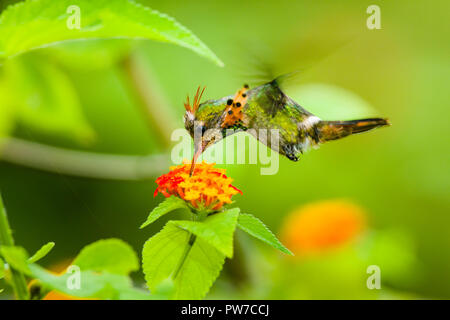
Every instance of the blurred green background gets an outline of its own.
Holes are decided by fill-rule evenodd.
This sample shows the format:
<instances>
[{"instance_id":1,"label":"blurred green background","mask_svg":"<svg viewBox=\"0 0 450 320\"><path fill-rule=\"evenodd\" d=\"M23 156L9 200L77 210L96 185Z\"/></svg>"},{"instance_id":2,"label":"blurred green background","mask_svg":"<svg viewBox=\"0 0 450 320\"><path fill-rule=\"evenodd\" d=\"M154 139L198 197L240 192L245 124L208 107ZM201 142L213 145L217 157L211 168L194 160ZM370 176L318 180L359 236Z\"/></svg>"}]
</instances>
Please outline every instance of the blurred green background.
<instances>
[{"instance_id":1,"label":"blurred green background","mask_svg":"<svg viewBox=\"0 0 450 320\"><path fill-rule=\"evenodd\" d=\"M13 130L13 137L56 147L103 154L126 155L171 154L162 130L182 126L183 102L187 93L193 94L198 85L206 85L205 99L222 97L233 93L245 83L255 84L262 81L268 69L276 75L299 70L296 80L286 84L286 92L307 109L324 119L382 116L391 119L391 127L333 142L305 154L297 164L281 158L279 173L270 176L260 174L260 165L223 165L245 195L236 197L238 207L257 216L278 233L286 216L297 207L315 201L345 197L367 211L367 231L350 245L308 259L290 260L239 234L240 255L227 263L225 270L211 292L210 298L338 299L355 298L450 298L450 162L449 117L450 49L447 1L271 1L232 1L138 1L171 16L190 29L225 62L223 69L181 47L148 41L107 40L69 43L22 55L28 81L42 84L42 90L59 90L62 100L82 108L79 114L70 110L57 117L49 107L37 126L35 114L25 115ZM137 182L69 176L55 167L53 173L20 165L20 157L33 158L32 152L0 157L0 188L8 210L16 241L32 252L48 241L57 242L54 251L43 262L48 266L76 255L83 246L101 238L117 237L131 243L139 253L144 242L166 222L162 219L149 229L138 230L148 213L162 199L153 197L156 173ZM144 76L140 81L151 94L153 105L143 107L125 62L131 59ZM366 27L367 7L372 4L381 6L381 30L370 30ZM381 290L368 290L366 267L373 264L381 267ZM153 108L158 120L168 122L159 127L148 120L147 107ZM24 83L22 93L31 104L36 97L29 84ZM15 1L1 1L0 10ZM135 274L136 280L143 282L143 274Z\"/></svg>"}]
</instances>

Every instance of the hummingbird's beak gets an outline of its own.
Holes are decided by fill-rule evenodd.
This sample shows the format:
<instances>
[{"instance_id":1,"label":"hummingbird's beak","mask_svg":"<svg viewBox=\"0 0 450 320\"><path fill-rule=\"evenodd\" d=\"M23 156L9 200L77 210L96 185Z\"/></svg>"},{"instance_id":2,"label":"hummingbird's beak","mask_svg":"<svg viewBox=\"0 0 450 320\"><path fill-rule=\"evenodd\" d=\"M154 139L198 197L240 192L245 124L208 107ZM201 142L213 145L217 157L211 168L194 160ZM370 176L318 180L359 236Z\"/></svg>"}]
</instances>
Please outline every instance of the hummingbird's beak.
<instances>
[{"instance_id":1,"label":"hummingbird's beak","mask_svg":"<svg viewBox=\"0 0 450 320\"><path fill-rule=\"evenodd\" d=\"M206 146L206 144L202 138L194 147L194 154L193 159L191 165L190 172L190 176L192 176L194 171L196 162L197 162L198 158L202 153L204 150Z\"/></svg>"}]
</instances>

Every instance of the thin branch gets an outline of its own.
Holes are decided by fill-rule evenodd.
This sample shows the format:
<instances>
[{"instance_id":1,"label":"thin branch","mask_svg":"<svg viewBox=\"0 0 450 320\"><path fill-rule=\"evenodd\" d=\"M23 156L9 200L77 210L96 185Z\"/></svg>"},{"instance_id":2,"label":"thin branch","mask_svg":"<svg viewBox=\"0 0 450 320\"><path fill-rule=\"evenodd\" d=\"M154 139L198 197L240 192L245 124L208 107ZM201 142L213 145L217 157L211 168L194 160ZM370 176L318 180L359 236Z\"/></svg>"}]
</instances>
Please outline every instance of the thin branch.
<instances>
[{"instance_id":1,"label":"thin branch","mask_svg":"<svg viewBox=\"0 0 450 320\"><path fill-rule=\"evenodd\" d=\"M142 156L135 156L104 154L70 150L27 141L15 138L6 138L0 141L0 160L28 167L45 171L63 174L90 178L120 180L142 180L154 177L166 170L170 163L169 157L163 154Z\"/></svg>"},{"instance_id":2,"label":"thin branch","mask_svg":"<svg viewBox=\"0 0 450 320\"><path fill-rule=\"evenodd\" d=\"M169 103L161 93L162 90L149 71L147 66L145 66L138 54L134 53L127 56L121 63L122 69L130 85L130 90L137 100L137 104L141 106L144 115L151 131L157 134L160 145L166 149L170 147L172 143L171 138L171 134L175 128L173 124L177 122L171 110Z\"/></svg>"},{"instance_id":3,"label":"thin branch","mask_svg":"<svg viewBox=\"0 0 450 320\"><path fill-rule=\"evenodd\" d=\"M11 284L17 299L22 300L29 300L29 293L27 287L25 276L19 271L14 269L10 264L9 266L11 273ZM3 201L0 194L0 244L6 246L14 246L14 240L9 224L5 207L4 208Z\"/></svg>"}]
</instances>

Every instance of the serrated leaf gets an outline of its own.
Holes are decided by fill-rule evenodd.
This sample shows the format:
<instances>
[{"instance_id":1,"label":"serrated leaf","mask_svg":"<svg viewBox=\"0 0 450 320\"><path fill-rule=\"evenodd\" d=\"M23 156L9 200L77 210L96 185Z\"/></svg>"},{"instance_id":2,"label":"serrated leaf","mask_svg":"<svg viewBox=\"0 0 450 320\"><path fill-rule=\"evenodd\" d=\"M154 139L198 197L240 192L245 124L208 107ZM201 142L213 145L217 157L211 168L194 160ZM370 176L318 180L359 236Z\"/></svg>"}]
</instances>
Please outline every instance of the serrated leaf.
<instances>
[{"instance_id":1,"label":"serrated leaf","mask_svg":"<svg viewBox=\"0 0 450 320\"><path fill-rule=\"evenodd\" d=\"M28 262L33 263L37 262L38 261L47 255L53 248L55 244L54 242L49 242L40 248L33 256L28 259Z\"/></svg>"},{"instance_id":2,"label":"serrated leaf","mask_svg":"<svg viewBox=\"0 0 450 320\"><path fill-rule=\"evenodd\" d=\"M0 257L0 279L3 279L5 274L5 268L3 260Z\"/></svg>"},{"instance_id":3,"label":"serrated leaf","mask_svg":"<svg viewBox=\"0 0 450 320\"><path fill-rule=\"evenodd\" d=\"M265 225L262 221L250 214L240 214L237 225L240 229L246 232L256 238L289 255L293 255L293 253L284 246L276 237Z\"/></svg>"},{"instance_id":4,"label":"serrated leaf","mask_svg":"<svg viewBox=\"0 0 450 320\"><path fill-rule=\"evenodd\" d=\"M52 134L59 134L68 136L82 142L89 142L93 140L96 135L84 117L80 101L77 93L72 83L66 74L46 59L42 58L37 54L27 54L6 63L4 67L5 71L5 76L9 83L9 87L13 94L17 120L25 125L45 133Z\"/></svg>"},{"instance_id":5,"label":"serrated leaf","mask_svg":"<svg viewBox=\"0 0 450 320\"><path fill-rule=\"evenodd\" d=\"M29 0L8 7L0 16L0 58L8 58L26 51L66 40L109 38L131 38L148 39L176 44L190 49L222 66L223 64L212 51L189 30L170 17L130 0L93 1L89 0ZM78 30L76 24L78 16L80 24ZM74 11L69 11L69 7Z\"/></svg>"},{"instance_id":6,"label":"serrated leaf","mask_svg":"<svg viewBox=\"0 0 450 320\"><path fill-rule=\"evenodd\" d=\"M62 65L66 68L73 69L79 71L93 71L101 69L110 68L122 61L127 57L136 45L135 44L123 39L99 39L101 40L81 41L68 41L45 49L45 55L52 59L56 60L58 64Z\"/></svg>"},{"instance_id":7,"label":"serrated leaf","mask_svg":"<svg viewBox=\"0 0 450 320\"><path fill-rule=\"evenodd\" d=\"M147 219L140 227L140 229L141 229L149 225L164 215L173 211L177 209L186 208L188 208L187 204L181 199L174 196L170 196L172 197L167 198L156 207L152 211L149 215Z\"/></svg>"},{"instance_id":8,"label":"serrated leaf","mask_svg":"<svg viewBox=\"0 0 450 320\"><path fill-rule=\"evenodd\" d=\"M207 293L220 272L224 262L225 256L216 249L201 238L197 238L189 252L184 263L174 281L174 287L172 295L172 299L203 299ZM186 249L190 233L168 222L165 227L157 234L151 238L145 243L143 251L143 268L147 283L151 291L155 291L162 282L173 275Z\"/></svg>"},{"instance_id":9,"label":"serrated leaf","mask_svg":"<svg viewBox=\"0 0 450 320\"><path fill-rule=\"evenodd\" d=\"M87 270L99 272L107 272L112 274L127 275L130 273L139 269L139 263L138 258L131 246L119 239L108 239L95 242L83 248L79 254L72 263L72 265L76 265L82 270Z\"/></svg>"},{"instance_id":10,"label":"serrated leaf","mask_svg":"<svg viewBox=\"0 0 450 320\"><path fill-rule=\"evenodd\" d=\"M171 221L169 222L191 232L211 245L221 252L227 257L231 258L233 255L233 238L239 214L239 208L235 208L230 210L212 215L201 222L191 221Z\"/></svg>"}]
</instances>

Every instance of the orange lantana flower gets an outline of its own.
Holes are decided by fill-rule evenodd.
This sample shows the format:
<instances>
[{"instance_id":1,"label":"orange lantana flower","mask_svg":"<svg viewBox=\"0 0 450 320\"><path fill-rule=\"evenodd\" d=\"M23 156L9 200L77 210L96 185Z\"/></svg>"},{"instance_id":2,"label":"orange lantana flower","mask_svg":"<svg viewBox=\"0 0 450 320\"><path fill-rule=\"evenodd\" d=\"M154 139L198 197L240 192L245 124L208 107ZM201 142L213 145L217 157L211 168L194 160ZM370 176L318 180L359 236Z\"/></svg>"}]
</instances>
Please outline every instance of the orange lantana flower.
<instances>
[{"instance_id":1,"label":"orange lantana flower","mask_svg":"<svg viewBox=\"0 0 450 320\"><path fill-rule=\"evenodd\" d=\"M155 182L159 185L155 191L154 196L161 192L166 197L174 195L186 201L195 208L199 209L220 210L224 204L231 203L232 196L238 193L243 193L231 184L233 180L225 175L225 169L214 168L214 164L209 164L203 162L196 165L192 176L189 175L191 164L187 163L182 165L171 167L170 172L159 177Z\"/></svg>"},{"instance_id":2,"label":"orange lantana flower","mask_svg":"<svg viewBox=\"0 0 450 320\"><path fill-rule=\"evenodd\" d=\"M282 229L282 237L283 241L298 257L307 254L324 252L330 249L337 248L353 241L365 229L365 212L361 207L349 201L343 200L330 200L326 201L320 201L303 206L293 211L287 218Z\"/></svg>"}]
</instances>

